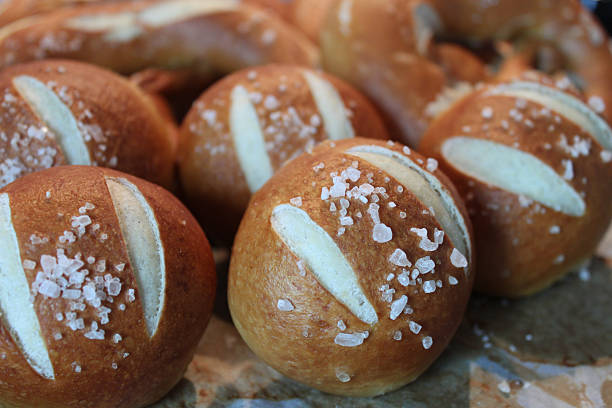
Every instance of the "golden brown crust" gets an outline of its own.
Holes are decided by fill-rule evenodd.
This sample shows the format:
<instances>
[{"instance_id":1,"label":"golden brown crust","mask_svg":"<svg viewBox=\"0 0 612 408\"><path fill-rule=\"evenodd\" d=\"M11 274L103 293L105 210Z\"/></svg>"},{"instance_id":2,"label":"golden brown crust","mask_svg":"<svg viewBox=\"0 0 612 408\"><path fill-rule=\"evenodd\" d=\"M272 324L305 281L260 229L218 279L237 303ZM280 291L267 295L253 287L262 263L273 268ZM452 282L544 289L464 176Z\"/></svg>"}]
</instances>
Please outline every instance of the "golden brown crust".
<instances>
[{"instance_id":1,"label":"golden brown crust","mask_svg":"<svg viewBox=\"0 0 612 408\"><path fill-rule=\"evenodd\" d=\"M441 227L422 202L411 191L398 189L399 182L367 161L346 153L349 148L366 145L384 148L401 155L405 154L401 145L357 138L337 142L326 142L285 166L254 196L244 217L235 241L230 265L228 299L233 319L239 331L249 346L266 362L287 376L321 390L341 395L368 396L389 392L413 380L425 370L445 348L459 324L470 293L473 276L453 267L449 259L453 246L448 238L434 253L420 250L419 238L409 230L412 226L432 230ZM302 210L331 237L355 272L360 286L378 314L378 322L370 326L359 319L322 287L306 264L300 268L299 259L273 230L270 219L275 206L290 203ZM353 225L341 226L338 213L342 205L338 198L321 199L322 188L332 185L332 174L339 174L356 163L360 173L358 181L350 182L350 187L371 181L372 186L385 188L385 195L378 191L380 221L392 228L393 236L389 242L379 243L372 241L373 222L368 212L369 205L354 198L350 199L347 215L353 218ZM420 275L424 279L440 280L441 286L428 295L421 290L421 280L405 287L395 278L387 280L389 273L399 275L402 268L390 264L389 257L398 248L404 250L413 267L418 258L429 256L436 262L434 275ZM411 314L401 313L397 320L390 320L390 299L385 300L383 291L394 288L393 301L407 294ZM357 347L345 347L335 343L335 337L342 332L354 333L368 330L369 336ZM282 299L289 300L295 309L289 311L280 310L276 302ZM413 152L405 156L417 162L425 158ZM456 200L458 196L444 178L440 178ZM411 331L409 320L421 324L420 330ZM425 349L423 342L428 335L433 341L431 348ZM457 285L449 285L450 275L458 280ZM402 340L394 340L397 331L401 331ZM456 201L462 214L466 215L461 203ZM301 205L296 205L295 197L301 197ZM331 202L337 207L337 211L330 211ZM347 328L338 327L340 320ZM425 165L417 164L426 172ZM437 170L433 174L437 176L442 174Z\"/></svg>"},{"instance_id":2,"label":"golden brown crust","mask_svg":"<svg viewBox=\"0 0 612 408\"><path fill-rule=\"evenodd\" d=\"M443 171L452 179L466 203L475 229L478 271L475 289L485 293L504 296L519 296L531 294L549 285L592 255L612 216L608 199L612 193L610 164L602 160L603 147L587 132L561 114L538 103L514 97L489 94L494 85L482 89L458 102L431 124L420 145L421 151L437 158ZM492 141L533 155L565 179L573 189L583 197L587 211L581 216L572 216L502 189L477 180L459 170L446 160L440 151L444 142L455 135ZM571 178L566 175L566 164L571 163ZM492 113L490 119L483 114L485 109Z\"/></svg>"},{"instance_id":3,"label":"golden brown crust","mask_svg":"<svg viewBox=\"0 0 612 408\"><path fill-rule=\"evenodd\" d=\"M0 330L0 346L3 358L1 391L3 402L28 407L38 406L53 407L79 406L98 407L142 407L159 399L181 378L211 314L216 281L211 251L205 236L189 212L171 195L160 187L120 172L92 167L73 166L54 168L26 176L0 190L0 194L9 194L13 224L19 243L22 261L29 260L36 262L36 269L25 271L30 286L34 282L42 255L58 256L58 248L70 259L80 256L91 278L108 274L121 280L121 290L112 303L103 300L102 305L109 308L108 323L98 326L105 332L103 341L84 337L92 321L102 321L95 307L88 303L83 311L76 310L77 317L84 319L85 329L72 331L68 324L71 301L62 298L52 299L40 294L36 295L34 305L55 373L55 380L47 380L37 374L28 364L3 325ZM165 302L157 331L150 340L145 328L141 296L104 177L123 178L136 185L154 212L163 244L166 270ZM90 216L91 223L79 239L77 229L71 228L72 216ZM77 239L73 242L62 242L57 238L66 234L70 230ZM101 262L105 262L104 272L96 271ZM134 289L135 300L130 301L129 289ZM115 333L121 336L120 342L113 341ZM85 209L86 203L94 205Z\"/></svg>"},{"instance_id":4,"label":"golden brown crust","mask_svg":"<svg viewBox=\"0 0 612 408\"><path fill-rule=\"evenodd\" d=\"M332 5L335 0L319 0L315 1L305 0L293 0L289 1L281 0L246 0L246 2L257 5L269 11L277 14L297 27L316 43L318 43L322 26Z\"/></svg>"},{"instance_id":5,"label":"golden brown crust","mask_svg":"<svg viewBox=\"0 0 612 408\"><path fill-rule=\"evenodd\" d=\"M125 0L4 0L0 6L0 27L4 26L14 21L33 15L51 11L60 8L72 6L107 1L105 2L116 1L127 1Z\"/></svg>"},{"instance_id":6,"label":"golden brown crust","mask_svg":"<svg viewBox=\"0 0 612 408\"><path fill-rule=\"evenodd\" d=\"M325 127L325 120L303 75L308 72L326 81L334 87L347 111L346 116L352 127L355 135L381 139L387 139L387 133L378 114L367 99L349 85L333 76L300 67L287 65L270 65L240 71L223 79L207 90L194 104L182 125L179 158L180 178L190 207L201 221L208 232L226 242L231 240L251 196L240 161L237 155L229 119L232 102L232 91L240 85L249 93L257 114L260 129L262 130L268 158L274 171L278 169L287 161L313 148L315 144L330 138ZM346 117L339 117L340 122ZM225 216L220 219L221 212Z\"/></svg>"},{"instance_id":7,"label":"golden brown crust","mask_svg":"<svg viewBox=\"0 0 612 408\"><path fill-rule=\"evenodd\" d=\"M69 110L85 143L92 165L115 168L168 187L172 186L176 146L176 125L166 116L162 116L150 98L137 87L112 72L93 66L77 62L60 60L51 60L20 65L4 70L0 75L0 91L3 102L0 107L3 131L0 143L2 149L0 174L1 186L22 175L56 165L69 164L59 142L58 136L28 102L16 87L15 80L23 76L33 78L53 92Z\"/></svg>"},{"instance_id":8,"label":"golden brown crust","mask_svg":"<svg viewBox=\"0 0 612 408\"><path fill-rule=\"evenodd\" d=\"M199 9L208 5L197 0L144 0L125 3L84 6L50 12L29 21L19 21L0 32L0 67L36 59L49 58L68 58L96 64L123 73L132 73L151 67L189 70L199 76L209 80L219 73L225 73L249 66L275 62L288 62L310 66L318 64L318 50L305 36L281 20L254 7L232 1L225 2L228 8L209 12ZM213 8L224 2L212 2Z\"/></svg>"}]
</instances>

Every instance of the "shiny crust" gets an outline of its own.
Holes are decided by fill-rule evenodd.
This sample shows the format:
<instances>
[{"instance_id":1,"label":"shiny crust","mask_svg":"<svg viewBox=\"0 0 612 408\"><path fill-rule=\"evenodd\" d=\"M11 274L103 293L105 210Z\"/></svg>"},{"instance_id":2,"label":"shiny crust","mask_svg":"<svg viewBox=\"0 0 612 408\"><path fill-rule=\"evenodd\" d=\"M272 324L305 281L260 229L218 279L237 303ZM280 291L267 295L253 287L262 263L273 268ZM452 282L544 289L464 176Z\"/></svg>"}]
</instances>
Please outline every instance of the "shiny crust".
<instances>
[{"instance_id":1,"label":"shiny crust","mask_svg":"<svg viewBox=\"0 0 612 408\"><path fill-rule=\"evenodd\" d=\"M276 13L284 19L297 27L316 43L318 43L322 26L332 5L335 0L319 0L315 1L305 0L294 0L290 1L278 0L246 0L247 3L252 3L272 12Z\"/></svg>"},{"instance_id":2,"label":"shiny crust","mask_svg":"<svg viewBox=\"0 0 612 408\"><path fill-rule=\"evenodd\" d=\"M234 323L248 345L262 359L285 375L323 391L342 395L371 396L391 391L413 380L425 370L445 348L460 323L470 293L474 275L455 268L449 260L453 246L447 238L436 252L422 252L416 235L408 231L412 227L441 228L436 219L422 212L428 209L410 192L397 193L397 180L385 181L386 174L366 161L345 153L350 147L366 145L383 147L404 155L402 145L357 138L338 142L326 142L282 168L253 198L242 222L235 241L230 265L228 299ZM303 200L300 209L306 212L336 243L354 270L364 292L377 312L378 322L371 326L361 321L321 286L311 271L300 272L296 257L283 242L272 228L270 219L273 209L280 204L289 204L297 195ZM330 173L345 170L355 160L363 177L354 185L364 182L366 173L371 172L374 186L385 186L389 199L380 199L380 220L393 230L393 240L382 244L372 241L372 222L367 212L368 205L352 199L349 212L356 222L338 236L338 212L330 212L330 202L338 203L338 199L321 200L322 187L331 185ZM412 264L418 258L429 255L436 261L435 279L443 280L443 287L430 294L419 291L420 285L403 287L396 280L386 281L387 274L401 270L389 262L389 255L398 247L402 247ZM414 312L410 315L402 314L393 322L389 317L389 304L381 299L380 286L388 284L397 291L394 300L405 293ZM342 347L333 341L342 330L336 325L340 319L345 323L347 333L368 330L370 335L360 346ZM465 219L467 215L454 189L442 173L437 170L433 172L452 194ZM291 311L281 311L277 306L278 299L288 299L296 308ZM423 326L418 335L410 332L408 320L414 320ZM423 336L433 337L433 345L427 351L422 344ZM449 274L459 279L457 286L450 286L447 281ZM400 342L392 339L396 330L401 330L403 338ZM337 376L342 373L348 374L351 381L341 382ZM415 152L407 156L415 161L425 159ZM405 220L398 215L402 210L407 212ZM387 200L397 204L394 208L387 206ZM362 219L355 216L356 210L362 211Z\"/></svg>"},{"instance_id":3,"label":"shiny crust","mask_svg":"<svg viewBox=\"0 0 612 408\"><path fill-rule=\"evenodd\" d=\"M474 289L484 293L503 296L519 296L528 295L548 286L592 255L612 216L609 200L612 194L612 168L601 159L602 146L586 132L554 110L550 116L541 115L534 117L531 112L540 112L543 106L528 100L522 109L517 108L517 97L486 94L493 86L482 89L458 102L431 124L419 147L421 151L438 159L443 170L454 182L468 208L475 232L478 272ZM574 217L536 203L522 203L518 195L476 180L458 170L445 160L441 153L441 147L448 138L461 135L479 139L490 140L531 154L549 166L559 175L564 175L563 160L572 160L574 177L567 182L579 193L583 193L587 211L580 217ZM591 142L589 155L572 157L559 146L561 135L566 135L569 145L573 144L574 135ZM520 122L512 119L508 113L513 109L524 116ZM491 108L493 118L485 119L482 113L484 108ZM551 234L550 229L558 226L560 233ZM531 121L533 127L526 125L525 119ZM552 124L554 131L548 130Z\"/></svg>"},{"instance_id":4,"label":"shiny crust","mask_svg":"<svg viewBox=\"0 0 612 408\"><path fill-rule=\"evenodd\" d=\"M302 73L314 71L295 66L283 65L270 65L244 70L226 77L207 90L194 104L181 127L181 141L179 151L179 168L181 181L189 206L203 224L208 233L225 241L231 241L251 195L237 156L229 127L229 111L232 104L231 97L232 90L239 85L253 93L261 130L273 126L272 132L264 132L265 142L272 145L267 151L273 170L279 169L284 163L329 137L324 127L323 119ZM349 119L356 135L381 139L387 139L387 133L379 116L368 100L346 83L326 73L315 73L334 86L345 106L350 112ZM312 125L313 115L317 121L317 126ZM271 119L275 113L280 117L275 120ZM219 216L220 212L224 214L223 220ZM277 141L279 135L284 137Z\"/></svg>"},{"instance_id":5,"label":"shiny crust","mask_svg":"<svg viewBox=\"0 0 612 408\"><path fill-rule=\"evenodd\" d=\"M76 18L104 17L109 19L100 25L121 23L151 8L168 7L172 11L164 10L163 17L190 9L177 0L145 0L123 3L82 6L50 12L27 21L21 20L0 31L0 67L36 59L51 58L68 58L96 64L126 74L152 67L178 69L188 69L195 77L211 79L220 73L226 73L248 66L274 62L288 62L312 66L318 64L318 50L305 36L280 19L251 6L240 4L234 9L184 17L159 26L149 25L138 19L122 26L118 37L106 38L107 30L90 30L91 23L82 23L88 30L77 28L73 24ZM197 0L186 0L193 5Z\"/></svg>"},{"instance_id":6,"label":"shiny crust","mask_svg":"<svg viewBox=\"0 0 612 408\"><path fill-rule=\"evenodd\" d=\"M29 16L54 10L58 8L66 7L84 4L89 4L97 2L124 1L126 0L4 0L0 6L0 27L8 24L12 22Z\"/></svg>"},{"instance_id":7,"label":"shiny crust","mask_svg":"<svg viewBox=\"0 0 612 408\"><path fill-rule=\"evenodd\" d=\"M143 407L161 398L182 376L211 315L216 281L213 259L207 240L194 219L178 200L160 187L128 175L107 169L74 166L55 168L29 175L0 190L10 196L13 223L19 242L22 259L39 260L42 254L55 255L58 247L64 247L66 255L73 259L76 253L106 260L107 272L119 277L123 283L121 292L112 304L104 304L112 309L109 323L99 327L106 332L104 340L91 340L83 336L91 320L98 318L89 306L79 315L85 319L86 329L74 332L54 316L69 309L67 300L45 298L40 294L35 297L35 306L55 371L55 380L45 380L32 370L18 349L4 326L0 324L0 348L4 357L0 389L2 402L25 407L43 406L48 407ZM123 177L138 187L155 213L164 248L166 263L166 298L158 330L150 340L145 327L140 299L114 210L104 177ZM88 226L86 233L73 244L60 244L55 240L70 228L71 216L80 214L78 209L87 202L94 204L95 208L87 211L93 222L101 225L96 234ZM31 234L50 238L48 243L32 244ZM127 288L135 288L135 302L128 302ZM112 333L119 333L123 338L118 344L111 340ZM36 272L26 270L27 279L31 285ZM124 271L118 272L113 267L120 263L125 263ZM74 362L78 362L82 372L75 372ZM61 340L53 339L56 332L63 334ZM102 244L101 233L106 233L108 237ZM119 309L121 303L126 305L125 312ZM93 272L93 264L87 267Z\"/></svg>"},{"instance_id":8,"label":"shiny crust","mask_svg":"<svg viewBox=\"0 0 612 408\"><path fill-rule=\"evenodd\" d=\"M0 140L3 152L1 161L7 161L17 157L23 167L17 176L52 166L68 164L54 134L46 125L16 90L12 79L22 76L33 77L54 91L68 108L76 120L81 134L86 138L86 144L92 164L104 167L111 167L168 187L172 186L176 146L176 126L167 115L162 115L150 97L128 81L109 71L90 65L77 62L60 60L50 60L20 65L9 68L0 73L0 90L3 100L0 111L5 137ZM12 180L11 168L0 171L4 184ZM16 138L26 145L17 150L11 144ZM40 148L56 150L56 155L47 151L40 154ZM29 161L27 156L33 156L36 161ZM37 133L44 134L42 140Z\"/></svg>"}]
</instances>

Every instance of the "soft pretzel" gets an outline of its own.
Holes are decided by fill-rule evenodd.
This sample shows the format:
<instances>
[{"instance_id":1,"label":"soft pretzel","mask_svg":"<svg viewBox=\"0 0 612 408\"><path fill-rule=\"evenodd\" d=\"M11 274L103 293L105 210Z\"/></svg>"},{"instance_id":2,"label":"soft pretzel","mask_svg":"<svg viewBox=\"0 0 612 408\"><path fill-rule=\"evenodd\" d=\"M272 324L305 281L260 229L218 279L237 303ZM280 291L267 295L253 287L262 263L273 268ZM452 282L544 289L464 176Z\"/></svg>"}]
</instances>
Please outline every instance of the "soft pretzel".
<instances>
[{"instance_id":1,"label":"soft pretzel","mask_svg":"<svg viewBox=\"0 0 612 408\"><path fill-rule=\"evenodd\" d=\"M242 336L255 353L273 367L289 377L324 391L342 395L371 396L397 389L419 376L445 348L461 321L471 290L473 277L470 223L462 203L448 179L437 169L435 163L399 144L356 138L337 142L327 142L284 166L254 195L237 234L230 264L228 298L232 318Z\"/></svg>"},{"instance_id":2,"label":"soft pretzel","mask_svg":"<svg viewBox=\"0 0 612 408\"><path fill-rule=\"evenodd\" d=\"M387 133L377 113L366 99L349 85L332 76L302 67L283 65L269 65L240 71L221 80L208 90L194 103L181 128L179 163L181 182L190 207L196 214L210 234L232 238L252 193L256 191L286 162L313 148L315 144L327 139L336 140L361 136L385 139ZM225 213L221 219L218 213Z\"/></svg>"},{"instance_id":3,"label":"soft pretzel","mask_svg":"<svg viewBox=\"0 0 612 408\"><path fill-rule=\"evenodd\" d=\"M92 165L115 168L170 188L173 184L177 137L176 125L156 107L161 102L155 102L137 87L114 73L91 65L65 60L49 60L24 64L9 68L0 73L0 119L2 126L0 137L0 187L28 173L53 166L69 164Z\"/></svg>"},{"instance_id":4,"label":"soft pretzel","mask_svg":"<svg viewBox=\"0 0 612 408\"><path fill-rule=\"evenodd\" d=\"M274 62L283 62L312 66L318 63L318 50L304 35L281 20L257 8L241 3L237 0L145 0L124 3L84 6L59 10L16 22L0 30L0 66L6 66L21 62L45 58L70 58L96 64L121 73L133 73L151 67L188 70L194 77L210 79L221 73L226 73L248 66Z\"/></svg>"},{"instance_id":5,"label":"soft pretzel","mask_svg":"<svg viewBox=\"0 0 612 408\"><path fill-rule=\"evenodd\" d=\"M452 179L466 203L474 226L478 269L475 288L485 293L506 296L518 296L530 294L547 286L592 256L612 217L610 202L612 195L612 131L606 122L577 97L551 85L521 80L487 86L454 104L431 124L420 145L421 152L436 157L445 173ZM556 83L565 88L567 80Z\"/></svg>"},{"instance_id":6,"label":"soft pretzel","mask_svg":"<svg viewBox=\"0 0 612 408\"><path fill-rule=\"evenodd\" d=\"M437 38L454 41L463 44L478 44L482 46L504 40L517 49L536 47L553 53L550 58L558 61L548 68L569 72L586 94L592 107L609 119L612 115L612 56L606 33L581 6L579 0L565 0L553 2L546 0L523 1L503 0L492 2L473 0L458 1L436 0L393 0L383 3L373 0L337 0L324 27L321 41L325 68L356 85L382 109L400 132L397 137L407 143L415 145L431 120L446 106L445 101L470 90L460 82L477 82L479 78L453 78L448 74L455 71L471 58L449 59L440 48ZM453 69L442 69L449 61L453 63Z\"/></svg>"},{"instance_id":7,"label":"soft pretzel","mask_svg":"<svg viewBox=\"0 0 612 408\"><path fill-rule=\"evenodd\" d=\"M215 269L209 244L197 223L183 205L163 188L117 171L87 166L54 167L25 176L0 190L0 308L2 315L0 326L0 355L3 361L0 376L0 406L60 408L64 407L129 408L144 407L158 400L181 379L211 315L216 284Z\"/></svg>"}]
</instances>

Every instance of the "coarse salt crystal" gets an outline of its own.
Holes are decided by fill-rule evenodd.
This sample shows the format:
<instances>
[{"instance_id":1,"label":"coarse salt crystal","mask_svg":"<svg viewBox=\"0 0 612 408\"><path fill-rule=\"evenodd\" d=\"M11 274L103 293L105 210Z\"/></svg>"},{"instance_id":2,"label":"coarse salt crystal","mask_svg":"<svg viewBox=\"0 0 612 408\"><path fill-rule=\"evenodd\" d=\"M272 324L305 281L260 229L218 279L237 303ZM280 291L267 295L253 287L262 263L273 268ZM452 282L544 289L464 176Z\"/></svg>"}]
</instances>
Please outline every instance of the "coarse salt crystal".
<instances>
[{"instance_id":1,"label":"coarse salt crystal","mask_svg":"<svg viewBox=\"0 0 612 408\"><path fill-rule=\"evenodd\" d=\"M394 279L395 278L395 274L393 273L389 273L386 278L386 281L390 281Z\"/></svg>"},{"instance_id":2,"label":"coarse salt crystal","mask_svg":"<svg viewBox=\"0 0 612 408\"><path fill-rule=\"evenodd\" d=\"M605 110L605 103L601 97L593 95L588 100L589 107L590 106L596 113L600 114L604 112Z\"/></svg>"},{"instance_id":3,"label":"coarse salt crystal","mask_svg":"<svg viewBox=\"0 0 612 408\"><path fill-rule=\"evenodd\" d=\"M113 335L113 339L112 337L114 343L118 343L122 340L122 336L119 334L117 333Z\"/></svg>"},{"instance_id":4,"label":"coarse salt crystal","mask_svg":"<svg viewBox=\"0 0 612 408\"><path fill-rule=\"evenodd\" d=\"M493 117L493 109L490 107L484 107L481 112L482 117L486 119L489 119Z\"/></svg>"},{"instance_id":5,"label":"coarse salt crystal","mask_svg":"<svg viewBox=\"0 0 612 408\"><path fill-rule=\"evenodd\" d=\"M297 207L301 207L302 205L302 197L295 197L290 199L290 204Z\"/></svg>"},{"instance_id":6,"label":"coarse salt crystal","mask_svg":"<svg viewBox=\"0 0 612 408\"><path fill-rule=\"evenodd\" d=\"M436 288L436 282L433 280L429 280L424 282L422 287L425 294L426 293L431 293L435 292Z\"/></svg>"},{"instance_id":7,"label":"coarse salt crystal","mask_svg":"<svg viewBox=\"0 0 612 408\"><path fill-rule=\"evenodd\" d=\"M456 285L458 284L458 280L453 276L449 276L448 279L449 284L452 285Z\"/></svg>"},{"instance_id":8,"label":"coarse salt crystal","mask_svg":"<svg viewBox=\"0 0 612 408\"><path fill-rule=\"evenodd\" d=\"M279 299L277 302L277 307L279 310L288 312L294 310L294 306L293 305L289 300L285 299Z\"/></svg>"},{"instance_id":9,"label":"coarse salt crystal","mask_svg":"<svg viewBox=\"0 0 612 408\"><path fill-rule=\"evenodd\" d=\"M363 344L364 340L368 337L369 333L367 332L345 333L340 333L335 337L334 342L336 344L345 347L354 347Z\"/></svg>"},{"instance_id":10,"label":"coarse salt crystal","mask_svg":"<svg viewBox=\"0 0 612 408\"><path fill-rule=\"evenodd\" d=\"M409 147L405 146L403 146L402 150L405 155L410 155L411 153L411 151Z\"/></svg>"},{"instance_id":11,"label":"coarse salt crystal","mask_svg":"<svg viewBox=\"0 0 612 408\"><path fill-rule=\"evenodd\" d=\"M350 375L343 371L336 370L336 376L339 381L343 383L349 382L351 379Z\"/></svg>"},{"instance_id":12,"label":"coarse salt crystal","mask_svg":"<svg viewBox=\"0 0 612 408\"><path fill-rule=\"evenodd\" d=\"M510 386L506 380L504 380L498 384L498 388L502 393L506 393L507 394L511 392Z\"/></svg>"},{"instance_id":13,"label":"coarse salt crystal","mask_svg":"<svg viewBox=\"0 0 612 408\"><path fill-rule=\"evenodd\" d=\"M551 234L559 234L560 232L560 227L558 225L554 225L550 227L549 232Z\"/></svg>"},{"instance_id":14,"label":"coarse salt crystal","mask_svg":"<svg viewBox=\"0 0 612 408\"><path fill-rule=\"evenodd\" d=\"M330 192L328 188L329 187L323 187L321 193L321 200L328 200L330 196Z\"/></svg>"},{"instance_id":15,"label":"coarse salt crystal","mask_svg":"<svg viewBox=\"0 0 612 408\"><path fill-rule=\"evenodd\" d=\"M425 274L430 272L434 270L435 266L435 262L429 257L431 256L427 256L425 257L419 258L415 263L415 265L418 270L421 274Z\"/></svg>"},{"instance_id":16,"label":"coarse salt crystal","mask_svg":"<svg viewBox=\"0 0 612 408\"><path fill-rule=\"evenodd\" d=\"M23 265L24 269L31 270L33 270L36 266L36 262L27 259L23 261Z\"/></svg>"},{"instance_id":17,"label":"coarse salt crystal","mask_svg":"<svg viewBox=\"0 0 612 408\"><path fill-rule=\"evenodd\" d=\"M127 292L127 298L128 302L134 302L135 300L135 290L133 288L129 288Z\"/></svg>"},{"instance_id":18,"label":"coarse salt crystal","mask_svg":"<svg viewBox=\"0 0 612 408\"><path fill-rule=\"evenodd\" d=\"M433 344L433 339L429 336L427 336L422 339L422 344L425 350L430 349Z\"/></svg>"},{"instance_id":19,"label":"coarse salt crystal","mask_svg":"<svg viewBox=\"0 0 612 408\"><path fill-rule=\"evenodd\" d=\"M346 226L353 225L353 221L352 217L346 216L342 217L340 217L340 224L344 226Z\"/></svg>"},{"instance_id":20,"label":"coarse salt crystal","mask_svg":"<svg viewBox=\"0 0 612 408\"><path fill-rule=\"evenodd\" d=\"M454 247L450 257L451 264L457 268L463 268L468 266L468 264L467 260L463 254L458 250Z\"/></svg>"},{"instance_id":21,"label":"coarse salt crystal","mask_svg":"<svg viewBox=\"0 0 612 408\"><path fill-rule=\"evenodd\" d=\"M398 330L394 332L393 339L397 341L400 341L402 338L402 332Z\"/></svg>"},{"instance_id":22,"label":"coarse salt crystal","mask_svg":"<svg viewBox=\"0 0 612 408\"><path fill-rule=\"evenodd\" d=\"M403 286L408 286L410 282L410 276L408 271L404 269L401 274L397 277L399 283Z\"/></svg>"},{"instance_id":23,"label":"coarse salt crystal","mask_svg":"<svg viewBox=\"0 0 612 408\"><path fill-rule=\"evenodd\" d=\"M564 169L563 176L564 179L569 181L573 179L574 177L573 164L571 160L567 160L566 159L562 160L562 165Z\"/></svg>"},{"instance_id":24,"label":"coarse salt crystal","mask_svg":"<svg viewBox=\"0 0 612 408\"><path fill-rule=\"evenodd\" d=\"M407 258L406 254L403 250L398 248L393 252L389 258L389 262L397 266L403 267L407 267L412 266L410 262Z\"/></svg>"},{"instance_id":25,"label":"coarse salt crystal","mask_svg":"<svg viewBox=\"0 0 612 408\"><path fill-rule=\"evenodd\" d=\"M346 174L350 181L354 182L358 181L361 175L361 172L357 169L353 167L350 167L346 169Z\"/></svg>"},{"instance_id":26,"label":"coarse salt crystal","mask_svg":"<svg viewBox=\"0 0 612 408\"><path fill-rule=\"evenodd\" d=\"M438 167L438 162L436 159L432 158L428 158L426 162L426 169L430 172L434 172Z\"/></svg>"},{"instance_id":27,"label":"coarse salt crystal","mask_svg":"<svg viewBox=\"0 0 612 408\"><path fill-rule=\"evenodd\" d=\"M562 254L556 257L553 262L555 264L560 264L564 262L565 258L566 257Z\"/></svg>"},{"instance_id":28,"label":"coarse salt crystal","mask_svg":"<svg viewBox=\"0 0 612 408\"><path fill-rule=\"evenodd\" d=\"M391 320L395 320L402 312L407 304L408 300L408 298L406 295L402 295L400 298L392 302L391 306L390 317Z\"/></svg>"},{"instance_id":29,"label":"coarse salt crystal","mask_svg":"<svg viewBox=\"0 0 612 408\"><path fill-rule=\"evenodd\" d=\"M409 321L409 328L411 332L415 334L419 334L422 328L422 326L416 322L412 321Z\"/></svg>"},{"instance_id":30,"label":"coarse salt crystal","mask_svg":"<svg viewBox=\"0 0 612 408\"><path fill-rule=\"evenodd\" d=\"M339 320L337 323L337 327L342 331L346 330L347 326L346 325L343 321L344 320Z\"/></svg>"},{"instance_id":31,"label":"coarse salt crystal","mask_svg":"<svg viewBox=\"0 0 612 408\"><path fill-rule=\"evenodd\" d=\"M389 242L392 238L392 232L391 228L381 223L379 223L374 226L372 233L372 237L375 242L382 243Z\"/></svg>"},{"instance_id":32,"label":"coarse salt crystal","mask_svg":"<svg viewBox=\"0 0 612 408\"><path fill-rule=\"evenodd\" d=\"M612 151L604 150L603 149L600 153L600 156L601 160L605 163L609 163L611 160L612 162Z\"/></svg>"}]
</instances>

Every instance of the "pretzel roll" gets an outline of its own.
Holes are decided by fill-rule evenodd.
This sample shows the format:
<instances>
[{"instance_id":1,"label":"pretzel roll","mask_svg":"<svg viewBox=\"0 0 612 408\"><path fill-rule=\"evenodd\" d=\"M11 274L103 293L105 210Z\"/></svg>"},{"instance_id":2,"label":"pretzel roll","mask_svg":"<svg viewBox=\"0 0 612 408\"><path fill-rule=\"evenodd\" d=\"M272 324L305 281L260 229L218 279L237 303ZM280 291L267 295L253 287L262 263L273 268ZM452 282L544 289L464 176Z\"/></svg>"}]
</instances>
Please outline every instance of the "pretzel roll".
<instances>
[{"instance_id":1,"label":"pretzel roll","mask_svg":"<svg viewBox=\"0 0 612 408\"><path fill-rule=\"evenodd\" d=\"M90 62L124 74L133 73L150 67L188 70L196 80L210 79L247 66L276 62L286 62L312 66L318 63L318 50L304 35L280 19L250 5L242 4L237 0L145 0L122 3L85 6L59 10L25 20L20 20L0 30L0 67L35 59L60 57Z\"/></svg>"},{"instance_id":2,"label":"pretzel roll","mask_svg":"<svg viewBox=\"0 0 612 408\"><path fill-rule=\"evenodd\" d=\"M179 164L181 182L189 204L209 233L223 241L231 241L252 193L258 190L283 163L313 148L315 144L327 139L338 140L361 135L376 138L387 138L385 129L377 113L367 100L350 86L332 76L301 67L284 65L268 65L238 72L225 78L206 91L194 104L182 125Z\"/></svg>"},{"instance_id":3,"label":"pretzel roll","mask_svg":"<svg viewBox=\"0 0 612 408\"><path fill-rule=\"evenodd\" d=\"M557 88L533 82L516 81L488 86L456 103L433 123L423 138L420 148L425 153L437 157L442 168L454 182L465 201L474 225L478 258L477 290L489 294L507 296L519 296L531 294L549 285L592 255L612 216L610 201L612 194L612 132L604 120L579 99Z\"/></svg>"},{"instance_id":4,"label":"pretzel roll","mask_svg":"<svg viewBox=\"0 0 612 408\"><path fill-rule=\"evenodd\" d=\"M0 405L26 407L142 407L157 401L180 380L211 315L216 281L212 255L208 242L198 224L177 199L160 187L120 172L95 167L71 166L54 168L28 175L0 190L0 307L2 314L0 329L0 353L3 368L0 373Z\"/></svg>"},{"instance_id":5,"label":"pretzel roll","mask_svg":"<svg viewBox=\"0 0 612 408\"><path fill-rule=\"evenodd\" d=\"M393 143L358 138L336 142L326 142L283 167L254 196L240 226L233 248L229 274L228 302L235 325L246 342L258 356L285 375L320 390L341 395L373 396L394 390L417 378L446 347L462 319L472 285L471 227L462 203L449 181L435 166L435 162L410 151L407 147Z\"/></svg>"},{"instance_id":6,"label":"pretzel roll","mask_svg":"<svg viewBox=\"0 0 612 408\"><path fill-rule=\"evenodd\" d=\"M321 34L321 44L325 69L352 83L366 94L385 114L396 138L409 145L416 145L431 118L426 109L446 88L461 85L466 81L477 82L486 78L477 74L486 74L484 66L466 50L459 52L459 46L447 45L439 50L432 37L441 24L435 12L427 2L419 0L392 0L382 3L376 0L342 0L334 2ZM475 64L479 67L472 67L468 70L461 67ZM453 73L463 73L454 78Z\"/></svg>"},{"instance_id":7,"label":"pretzel roll","mask_svg":"<svg viewBox=\"0 0 612 408\"><path fill-rule=\"evenodd\" d=\"M168 187L172 185L176 146L176 125L160 112L150 97L128 81L109 71L83 63L61 60L27 63L0 72L0 118L2 125L0 136L0 186L4 186L22 175L53 166L69 164L98 166L116 168Z\"/></svg>"}]
</instances>

